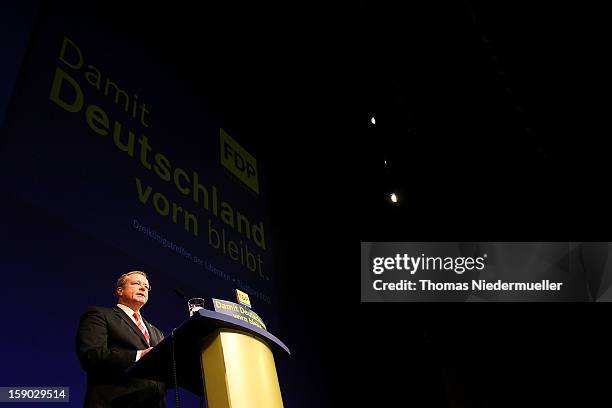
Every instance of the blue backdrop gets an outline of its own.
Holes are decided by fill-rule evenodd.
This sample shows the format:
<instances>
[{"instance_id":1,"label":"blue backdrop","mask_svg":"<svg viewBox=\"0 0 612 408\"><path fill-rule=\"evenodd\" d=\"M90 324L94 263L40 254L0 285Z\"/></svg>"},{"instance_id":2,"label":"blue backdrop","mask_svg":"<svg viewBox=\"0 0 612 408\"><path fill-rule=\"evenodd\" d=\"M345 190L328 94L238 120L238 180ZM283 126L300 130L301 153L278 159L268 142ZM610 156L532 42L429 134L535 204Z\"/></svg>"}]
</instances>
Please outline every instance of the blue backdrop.
<instances>
[{"instance_id":1,"label":"blue backdrop","mask_svg":"<svg viewBox=\"0 0 612 408\"><path fill-rule=\"evenodd\" d=\"M264 320L269 330L282 336L277 317L272 233L269 225L265 163L257 162L258 191L254 191L221 162L220 131L221 127L257 160L261 143L238 131L180 76L173 62L147 52L131 34L116 29L99 15L61 6L40 14L32 30L34 5L23 12L23 24L15 35L3 78L2 108L7 110L0 142L0 195L2 216L0 269L4 273L0 296L4 328L10 328L10 335L2 335L0 385L70 386L72 405L80 406L84 397L85 379L74 352L76 326L81 312L89 305L114 305L114 280L124 272L138 268L147 271L153 292L143 314L167 334L187 317L186 305L172 290L178 287L191 296L214 297L233 300L235 287L250 294L253 308ZM314 380L292 371L291 362L284 361L279 364L280 385L286 391L292 378L302 385L284 395L288 407L295 405ZM193 197L194 171L209 194L209 206L205 209L201 192L197 203ZM248 219L250 233L238 231L238 212ZM234 256L223 248L222 240L235 242ZM192 396L182 392L186 407L197 402ZM122 123L117 142L113 137L114 123ZM134 154L123 151L128 142L133 137ZM127 93L114 100L115 86ZM176 167L184 170L176 184ZM114 83L105 96L106 80ZM218 201L213 204L213 185ZM122 105L129 98L128 112ZM76 103L80 92L84 103ZM150 148L143 148L143 136ZM193 217L185 222L187 211ZM260 226L256 239L254 227Z\"/></svg>"}]
</instances>

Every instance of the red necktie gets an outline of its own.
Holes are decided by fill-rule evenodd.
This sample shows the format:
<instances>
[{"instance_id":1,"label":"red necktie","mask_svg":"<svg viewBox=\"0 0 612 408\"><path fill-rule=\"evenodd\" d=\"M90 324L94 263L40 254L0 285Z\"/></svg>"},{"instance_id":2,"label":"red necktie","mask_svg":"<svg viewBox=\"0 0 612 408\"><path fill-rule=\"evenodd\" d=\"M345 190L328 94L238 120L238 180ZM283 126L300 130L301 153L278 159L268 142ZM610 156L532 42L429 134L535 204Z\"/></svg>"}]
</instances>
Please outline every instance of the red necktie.
<instances>
[{"instance_id":1,"label":"red necktie","mask_svg":"<svg viewBox=\"0 0 612 408\"><path fill-rule=\"evenodd\" d=\"M138 327L143 334L146 340L148 346L149 345L150 347L150 339L149 335L140 319L140 317L139 313L135 312L133 315L136 321L136 323Z\"/></svg>"}]
</instances>

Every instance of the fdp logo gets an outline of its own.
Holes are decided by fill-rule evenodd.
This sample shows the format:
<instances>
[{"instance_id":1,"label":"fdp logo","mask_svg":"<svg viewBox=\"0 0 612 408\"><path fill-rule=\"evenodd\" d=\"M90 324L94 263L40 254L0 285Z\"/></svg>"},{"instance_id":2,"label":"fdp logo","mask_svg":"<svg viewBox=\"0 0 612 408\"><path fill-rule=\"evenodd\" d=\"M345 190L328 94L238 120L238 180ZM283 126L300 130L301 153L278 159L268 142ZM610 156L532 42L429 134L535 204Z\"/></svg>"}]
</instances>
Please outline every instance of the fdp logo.
<instances>
[{"instance_id":1,"label":"fdp logo","mask_svg":"<svg viewBox=\"0 0 612 408\"><path fill-rule=\"evenodd\" d=\"M251 305L249 297L246 293L241 291L238 289L236 289L236 293L237 299L239 303L251 308Z\"/></svg>"},{"instance_id":2,"label":"fdp logo","mask_svg":"<svg viewBox=\"0 0 612 408\"><path fill-rule=\"evenodd\" d=\"M243 148L231 137L224 130L220 128L220 136L221 164L259 195L259 190L257 168L257 164L256 159Z\"/></svg>"}]
</instances>

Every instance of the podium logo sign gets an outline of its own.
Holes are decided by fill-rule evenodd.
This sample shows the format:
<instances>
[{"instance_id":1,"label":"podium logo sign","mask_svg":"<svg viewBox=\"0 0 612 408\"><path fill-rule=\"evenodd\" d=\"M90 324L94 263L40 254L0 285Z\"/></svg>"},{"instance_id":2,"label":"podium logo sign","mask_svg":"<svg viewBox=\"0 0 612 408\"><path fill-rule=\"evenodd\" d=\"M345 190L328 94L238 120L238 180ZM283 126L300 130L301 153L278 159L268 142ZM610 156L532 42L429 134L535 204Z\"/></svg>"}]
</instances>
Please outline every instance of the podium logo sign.
<instances>
[{"instance_id":1,"label":"podium logo sign","mask_svg":"<svg viewBox=\"0 0 612 408\"><path fill-rule=\"evenodd\" d=\"M249 297L246 293L241 291L238 289L236 289L237 302L250 308L251 308L251 305Z\"/></svg>"},{"instance_id":2,"label":"podium logo sign","mask_svg":"<svg viewBox=\"0 0 612 408\"><path fill-rule=\"evenodd\" d=\"M215 312L225 314L249 324L260 329L267 330L265 325L260 317L254 312L248 308L235 303L224 300L216 299L212 299Z\"/></svg>"},{"instance_id":3,"label":"podium logo sign","mask_svg":"<svg viewBox=\"0 0 612 408\"><path fill-rule=\"evenodd\" d=\"M226 168L247 186L256 193L259 194L258 176L257 169L257 162L255 158L241 146L228 134L222 129L220 129L220 145L221 163Z\"/></svg>"}]
</instances>

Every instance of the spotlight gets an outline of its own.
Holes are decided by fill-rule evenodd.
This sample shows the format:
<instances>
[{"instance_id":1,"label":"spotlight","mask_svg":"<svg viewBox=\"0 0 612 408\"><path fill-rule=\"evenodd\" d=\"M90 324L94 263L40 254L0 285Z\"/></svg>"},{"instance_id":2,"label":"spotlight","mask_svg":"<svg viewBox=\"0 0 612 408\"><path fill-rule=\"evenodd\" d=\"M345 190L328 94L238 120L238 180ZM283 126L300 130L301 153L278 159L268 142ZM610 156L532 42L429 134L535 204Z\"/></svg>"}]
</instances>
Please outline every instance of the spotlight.
<instances>
[{"instance_id":1,"label":"spotlight","mask_svg":"<svg viewBox=\"0 0 612 408\"><path fill-rule=\"evenodd\" d=\"M398 201L397 195L395 193L391 193L393 194L390 194L390 198L393 203L397 203Z\"/></svg>"},{"instance_id":2,"label":"spotlight","mask_svg":"<svg viewBox=\"0 0 612 408\"><path fill-rule=\"evenodd\" d=\"M374 126L376 123L375 117L371 117L371 122Z\"/></svg>"}]
</instances>

